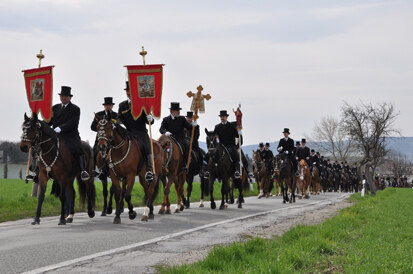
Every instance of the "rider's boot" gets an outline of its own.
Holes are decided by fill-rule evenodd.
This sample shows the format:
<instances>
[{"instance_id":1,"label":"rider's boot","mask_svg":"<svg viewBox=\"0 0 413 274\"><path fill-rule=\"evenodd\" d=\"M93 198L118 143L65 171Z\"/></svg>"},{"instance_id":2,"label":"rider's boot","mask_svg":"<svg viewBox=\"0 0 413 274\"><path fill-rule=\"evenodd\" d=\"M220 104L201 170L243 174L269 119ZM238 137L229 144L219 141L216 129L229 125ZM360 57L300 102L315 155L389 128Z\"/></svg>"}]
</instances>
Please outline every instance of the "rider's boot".
<instances>
[{"instance_id":1,"label":"rider's boot","mask_svg":"<svg viewBox=\"0 0 413 274\"><path fill-rule=\"evenodd\" d=\"M154 179L153 168L152 158L152 154L147 154L147 171L145 175L145 179L149 184L153 183Z\"/></svg>"},{"instance_id":2,"label":"rider's boot","mask_svg":"<svg viewBox=\"0 0 413 274\"><path fill-rule=\"evenodd\" d=\"M86 164L85 155L81 155L79 156L78 157L78 161L81 172L81 179L84 181L89 180L90 177L89 176L88 172L86 170Z\"/></svg>"}]
</instances>

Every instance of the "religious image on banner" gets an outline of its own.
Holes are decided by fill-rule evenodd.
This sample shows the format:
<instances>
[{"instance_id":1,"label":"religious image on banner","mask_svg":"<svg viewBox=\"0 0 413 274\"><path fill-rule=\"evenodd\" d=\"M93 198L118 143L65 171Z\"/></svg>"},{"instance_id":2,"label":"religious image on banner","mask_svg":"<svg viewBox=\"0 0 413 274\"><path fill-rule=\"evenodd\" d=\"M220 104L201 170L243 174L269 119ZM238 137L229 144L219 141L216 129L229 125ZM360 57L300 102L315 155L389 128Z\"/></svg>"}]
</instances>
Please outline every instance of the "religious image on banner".
<instances>
[{"instance_id":1,"label":"religious image on banner","mask_svg":"<svg viewBox=\"0 0 413 274\"><path fill-rule=\"evenodd\" d=\"M135 120L139 118L142 113L148 114L152 114L154 117L159 119L161 115L161 105L163 73L163 64L151 64L149 65L132 65L124 66L127 68L131 99L131 114Z\"/></svg>"},{"instance_id":2,"label":"religious image on banner","mask_svg":"<svg viewBox=\"0 0 413 274\"><path fill-rule=\"evenodd\" d=\"M34 101L43 101L44 99L44 79L35 79L30 81L30 90L31 94L30 95L32 103Z\"/></svg>"},{"instance_id":3,"label":"religious image on banner","mask_svg":"<svg viewBox=\"0 0 413 274\"><path fill-rule=\"evenodd\" d=\"M155 96L155 82L154 75L144 75L142 76L137 76L138 90L139 99L140 98L154 98Z\"/></svg>"},{"instance_id":4,"label":"religious image on banner","mask_svg":"<svg viewBox=\"0 0 413 274\"><path fill-rule=\"evenodd\" d=\"M52 116L52 70L54 66L49 66L33 69L23 70L24 74L26 91L28 101L32 112L38 114L40 111L44 121L49 122Z\"/></svg>"}]
</instances>

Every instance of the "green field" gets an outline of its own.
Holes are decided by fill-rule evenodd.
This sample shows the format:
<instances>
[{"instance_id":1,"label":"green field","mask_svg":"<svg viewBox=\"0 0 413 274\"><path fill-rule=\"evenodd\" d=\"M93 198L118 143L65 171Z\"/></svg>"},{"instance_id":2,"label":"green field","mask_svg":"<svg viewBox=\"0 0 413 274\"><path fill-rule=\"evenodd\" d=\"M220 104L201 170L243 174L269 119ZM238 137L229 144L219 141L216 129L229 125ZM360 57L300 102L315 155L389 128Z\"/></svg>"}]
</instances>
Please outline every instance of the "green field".
<instances>
[{"instance_id":1,"label":"green field","mask_svg":"<svg viewBox=\"0 0 413 274\"><path fill-rule=\"evenodd\" d=\"M224 247L214 247L206 259L195 264L169 268L160 267L160 273L296 273L413 273L413 189L387 189L377 193L376 197L361 198L359 194L352 195L350 199L356 203L352 206L343 210L336 216L321 224L310 226L297 226L280 237L275 237L271 240L256 238L243 242Z\"/></svg>"},{"instance_id":2,"label":"green field","mask_svg":"<svg viewBox=\"0 0 413 274\"><path fill-rule=\"evenodd\" d=\"M25 185L24 180L14 179L0 179L0 222L15 220L34 217L37 206L37 198L31 197L32 185L32 181ZM45 198L42 209L42 216L53 216L60 215L60 200L54 196L49 194L53 183L49 180ZM141 185L137 182L134 187L132 195L132 202L134 206L144 206L143 201L144 193ZM95 182L96 190L96 210L98 215L102 211L103 203L102 184L99 182ZM201 194L200 187L200 183L194 183L190 201L199 201ZM216 183L214 189L215 199L220 199L220 184ZM170 194L171 204L176 203L176 194L173 186L172 185ZM163 193L161 188L155 202L158 205L162 203ZM80 212L79 204L77 199L79 195L76 195L75 207L75 212ZM255 188L254 192L247 192L246 195L257 195L257 192ZM75 181L75 189L77 193L77 185ZM115 207L115 203L113 201L113 207ZM209 200L208 196L205 200ZM162 188L162 183L159 187ZM256 184L253 185L256 189Z\"/></svg>"}]
</instances>

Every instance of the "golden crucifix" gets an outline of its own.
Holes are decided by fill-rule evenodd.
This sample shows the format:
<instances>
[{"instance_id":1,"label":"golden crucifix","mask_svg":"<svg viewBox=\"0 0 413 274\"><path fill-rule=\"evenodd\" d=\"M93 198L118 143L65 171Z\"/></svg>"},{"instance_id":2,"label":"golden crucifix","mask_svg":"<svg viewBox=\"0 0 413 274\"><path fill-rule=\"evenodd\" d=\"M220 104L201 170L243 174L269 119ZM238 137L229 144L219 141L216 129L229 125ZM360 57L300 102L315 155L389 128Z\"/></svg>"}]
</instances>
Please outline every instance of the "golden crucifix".
<instances>
[{"instance_id":1,"label":"golden crucifix","mask_svg":"<svg viewBox=\"0 0 413 274\"><path fill-rule=\"evenodd\" d=\"M145 57L147 54L147 50L146 52L143 45L142 47L142 51L138 53L141 55L143 59L143 65L146 65L145 61Z\"/></svg>"},{"instance_id":2,"label":"golden crucifix","mask_svg":"<svg viewBox=\"0 0 413 274\"><path fill-rule=\"evenodd\" d=\"M205 112L205 108L204 99L208 100L212 99L211 98L210 94L202 95L203 88L200 84L197 88L197 93L194 93L190 91L186 94L189 98L193 97L190 110L194 112L193 119L195 121L199 118L198 115L198 111L202 112L201 113ZM195 127L193 125L192 130L190 145L187 164L187 169L189 170L190 161L191 159L191 155L193 142Z\"/></svg>"},{"instance_id":3,"label":"golden crucifix","mask_svg":"<svg viewBox=\"0 0 413 274\"><path fill-rule=\"evenodd\" d=\"M41 67L41 60L45 57L42 53L42 50L40 50L40 53L35 56L39 59L38 69L39 68Z\"/></svg>"}]
</instances>

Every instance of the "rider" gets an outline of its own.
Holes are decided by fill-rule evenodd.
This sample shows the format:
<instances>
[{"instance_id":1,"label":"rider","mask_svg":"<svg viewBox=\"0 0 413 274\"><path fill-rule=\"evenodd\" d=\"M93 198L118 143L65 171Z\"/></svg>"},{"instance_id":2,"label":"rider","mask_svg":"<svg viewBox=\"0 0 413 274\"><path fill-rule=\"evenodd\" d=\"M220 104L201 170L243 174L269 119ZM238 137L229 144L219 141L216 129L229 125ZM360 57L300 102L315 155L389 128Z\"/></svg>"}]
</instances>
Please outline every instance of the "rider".
<instances>
[{"instance_id":1,"label":"rider","mask_svg":"<svg viewBox=\"0 0 413 274\"><path fill-rule=\"evenodd\" d=\"M296 145L293 150L293 153L294 157L297 157L297 154L298 150L301 146L299 141L296 141Z\"/></svg>"},{"instance_id":2,"label":"rider","mask_svg":"<svg viewBox=\"0 0 413 274\"><path fill-rule=\"evenodd\" d=\"M186 166L189 149L189 143L185 135L185 129L192 132L192 127L198 126L197 125L196 121L189 123L185 117L180 115L180 110L181 110L179 102L171 102L170 111L170 115L164 118L162 122L159 130L161 134L165 134L167 136L171 136L178 144L182 149L184 160L181 169L186 171Z\"/></svg>"},{"instance_id":3,"label":"rider","mask_svg":"<svg viewBox=\"0 0 413 274\"><path fill-rule=\"evenodd\" d=\"M116 119L118 116L118 114L112 110L115 103L113 103L113 98L111 97L104 97L104 102L102 105L104 106L104 110L100 111L95 114L99 120L102 119L110 114L113 119ZM101 168L102 172L99 176L100 179L105 178L108 176L108 167L106 161L106 159L102 159L104 163L102 167ZM98 151L98 142L97 135L95 141L93 148L95 163L96 165L96 158ZM97 129L98 121L95 116L91 124L91 130L97 132Z\"/></svg>"},{"instance_id":4,"label":"rider","mask_svg":"<svg viewBox=\"0 0 413 274\"><path fill-rule=\"evenodd\" d=\"M204 156L199 146L198 140L200 136L200 129L199 125L196 125L194 128L194 133L192 146L192 150L196 153L197 157L203 161L205 161ZM188 111L186 117L188 123L192 124L193 120L193 113L192 111ZM187 138L190 142L192 134L192 130L189 130L186 128L184 129L186 138Z\"/></svg>"},{"instance_id":5,"label":"rider","mask_svg":"<svg viewBox=\"0 0 413 274\"><path fill-rule=\"evenodd\" d=\"M264 156L265 156L263 159L266 165L268 171L269 169L271 175L272 173L273 175L273 162L274 156L273 152L268 148L270 148L270 144L267 142L265 145L265 152Z\"/></svg>"},{"instance_id":6,"label":"rider","mask_svg":"<svg viewBox=\"0 0 413 274\"><path fill-rule=\"evenodd\" d=\"M77 162L81 171L81 180L89 180L89 175L86 169L86 162L84 152L82 148L81 140L79 134L78 128L80 116L80 108L71 102L72 95L71 92L71 87L66 86L62 86L61 89L60 98L61 104L57 104L52 107L53 114L52 118L48 124L52 126L54 130L58 135L58 137L63 139Z\"/></svg>"},{"instance_id":7,"label":"rider","mask_svg":"<svg viewBox=\"0 0 413 274\"><path fill-rule=\"evenodd\" d=\"M143 110L139 117L135 120L132 114L131 110L131 106L129 82L127 80L125 89L126 93L128 99L124 101L119 104L118 115L118 119L126 128L142 145L145 158L146 155L146 169L145 180L149 183L153 182L154 177L153 170L152 157L149 137L146 126L150 121L152 125L154 122L152 115L146 114Z\"/></svg>"},{"instance_id":8,"label":"rider","mask_svg":"<svg viewBox=\"0 0 413 274\"><path fill-rule=\"evenodd\" d=\"M294 140L290 138L289 139L290 131L289 133L289 128L284 128L283 135L284 133L284 138L280 139L277 149L279 153L283 153L287 154L287 157L292 161L293 167L293 172L294 170L296 176L298 177L299 175L297 167L297 162L295 158L295 155L293 155L294 144Z\"/></svg>"},{"instance_id":9,"label":"rider","mask_svg":"<svg viewBox=\"0 0 413 274\"><path fill-rule=\"evenodd\" d=\"M319 157L316 154L314 149L311 149L311 153L309 161L310 163L310 169L312 173L313 169L314 164L317 168L318 167L320 163Z\"/></svg>"},{"instance_id":10,"label":"rider","mask_svg":"<svg viewBox=\"0 0 413 274\"><path fill-rule=\"evenodd\" d=\"M227 148L233 160L233 164L235 165L234 179L240 179L240 163L239 154L237 150L236 142L236 138L238 138L241 133L241 130L236 128L233 124L227 121L228 115L226 110L221 110L219 115L221 119L221 123L216 125L214 131L214 135L217 136L217 142L219 142Z\"/></svg>"},{"instance_id":11,"label":"rider","mask_svg":"<svg viewBox=\"0 0 413 274\"><path fill-rule=\"evenodd\" d=\"M311 166L310 161L309 163L310 155L310 150L306 145L306 140L304 137L301 141L301 146L297 151L296 159L299 163L301 160L305 160L309 166Z\"/></svg>"}]
</instances>

